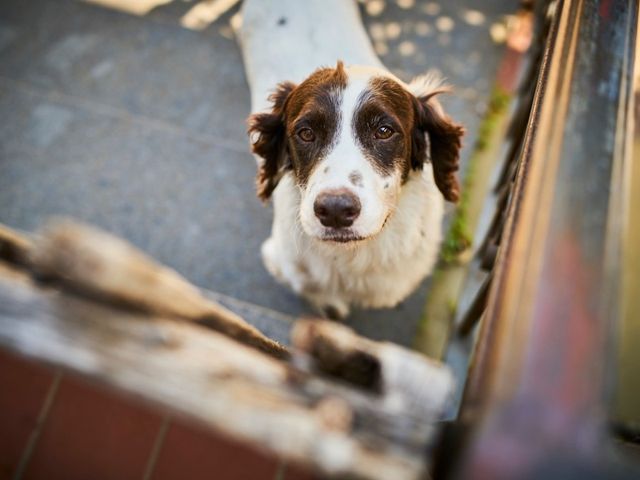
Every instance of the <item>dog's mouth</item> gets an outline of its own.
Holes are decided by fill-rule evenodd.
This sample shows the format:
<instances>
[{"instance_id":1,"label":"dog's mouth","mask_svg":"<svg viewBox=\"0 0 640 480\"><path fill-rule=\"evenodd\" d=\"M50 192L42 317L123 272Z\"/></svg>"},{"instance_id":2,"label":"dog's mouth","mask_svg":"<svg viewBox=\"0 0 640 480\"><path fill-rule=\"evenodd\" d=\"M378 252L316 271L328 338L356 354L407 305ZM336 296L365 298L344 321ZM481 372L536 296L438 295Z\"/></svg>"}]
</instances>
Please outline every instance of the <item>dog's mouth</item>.
<instances>
[{"instance_id":1,"label":"dog's mouth","mask_svg":"<svg viewBox=\"0 0 640 480\"><path fill-rule=\"evenodd\" d=\"M383 230L389 220L390 214L388 214L385 218L381 227L377 232L367 235L362 235L358 234L353 230L349 228L324 228L324 231L319 235L319 239L325 242L332 242L345 244L361 242L374 237Z\"/></svg>"},{"instance_id":2,"label":"dog's mouth","mask_svg":"<svg viewBox=\"0 0 640 480\"><path fill-rule=\"evenodd\" d=\"M345 243L349 243L362 241L368 238L357 234L353 231L348 229L338 229L328 228L319 236L320 240L328 242Z\"/></svg>"}]
</instances>

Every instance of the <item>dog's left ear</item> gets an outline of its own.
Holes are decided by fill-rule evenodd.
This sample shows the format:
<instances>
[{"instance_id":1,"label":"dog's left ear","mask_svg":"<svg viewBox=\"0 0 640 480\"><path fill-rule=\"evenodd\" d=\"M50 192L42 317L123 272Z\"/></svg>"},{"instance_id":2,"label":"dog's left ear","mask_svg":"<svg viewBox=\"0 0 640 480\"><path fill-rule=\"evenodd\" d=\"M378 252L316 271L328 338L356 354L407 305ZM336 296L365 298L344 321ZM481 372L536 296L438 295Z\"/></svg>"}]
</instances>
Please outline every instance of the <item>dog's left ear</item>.
<instances>
[{"instance_id":1,"label":"dog's left ear","mask_svg":"<svg viewBox=\"0 0 640 480\"><path fill-rule=\"evenodd\" d=\"M424 162L429 160L428 152L432 163L435 182L445 199L452 202L458 201L460 193L459 183L456 177L456 173L459 167L459 154L461 147L461 138L464 134L464 128L460 125L453 122L445 113L435 97L439 94L449 92L450 88L442 85L439 79L429 76L416 79L409 86L411 92L414 96L414 127L412 138L411 167L415 169L422 169Z\"/></svg>"},{"instance_id":2,"label":"dog's left ear","mask_svg":"<svg viewBox=\"0 0 640 480\"><path fill-rule=\"evenodd\" d=\"M273 106L270 112L252 114L248 120L248 130L252 143L252 152L264 159L259 166L256 179L257 195L261 200L266 201L271 195L287 166L285 112L286 101L296 86L290 82L284 82L279 84L274 92L269 98Z\"/></svg>"}]
</instances>

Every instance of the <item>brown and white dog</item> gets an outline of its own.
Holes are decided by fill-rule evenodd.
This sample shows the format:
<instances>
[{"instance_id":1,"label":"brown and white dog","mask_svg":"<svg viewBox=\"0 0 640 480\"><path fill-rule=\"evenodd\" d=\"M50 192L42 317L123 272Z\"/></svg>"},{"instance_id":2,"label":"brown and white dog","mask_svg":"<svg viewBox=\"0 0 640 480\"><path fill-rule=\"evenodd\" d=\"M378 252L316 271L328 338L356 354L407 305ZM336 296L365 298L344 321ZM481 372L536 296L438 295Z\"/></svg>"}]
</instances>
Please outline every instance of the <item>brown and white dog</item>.
<instances>
[{"instance_id":1,"label":"brown and white dog","mask_svg":"<svg viewBox=\"0 0 640 480\"><path fill-rule=\"evenodd\" d=\"M436 261L440 244L444 199L455 202L460 194L456 174L463 129L446 116L434 97L446 90L435 76L423 76L407 85L380 66L344 65L339 61L335 67L320 68L298 84L281 82L270 97L271 109L250 116L249 123L253 152L260 157L257 181L258 196L263 200L274 198L274 218L271 236L262 245L262 256L266 267L273 276L332 317L345 317L352 305L377 308L394 306L407 297L431 271Z\"/></svg>"}]
</instances>

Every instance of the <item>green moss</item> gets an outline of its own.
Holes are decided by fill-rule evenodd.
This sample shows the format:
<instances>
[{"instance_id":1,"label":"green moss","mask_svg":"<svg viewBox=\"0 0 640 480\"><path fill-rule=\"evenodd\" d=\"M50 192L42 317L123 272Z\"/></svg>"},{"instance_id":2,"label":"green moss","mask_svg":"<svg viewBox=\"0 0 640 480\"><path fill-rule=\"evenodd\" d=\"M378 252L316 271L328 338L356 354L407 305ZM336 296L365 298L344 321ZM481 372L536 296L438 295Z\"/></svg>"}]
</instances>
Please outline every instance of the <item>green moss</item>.
<instances>
[{"instance_id":1,"label":"green moss","mask_svg":"<svg viewBox=\"0 0 640 480\"><path fill-rule=\"evenodd\" d=\"M474 152L479 152L484 151L487 147L491 138L491 136L495 129L498 119L503 112L508 107L511 97L508 93L498 87L495 87L491 96L485 117L479 128L478 138L474 147Z\"/></svg>"},{"instance_id":2,"label":"green moss","mask_svg":"<svg viewBox=\"0 0 640 480\"><path fill-rule=\"evenodd\" d=\"M441 260L432 275L432 280L424 310L413 346L419 351L431 357L441 359L445 352L457 306L457 300L462 290L467 273L468 263L461 261L461 253L469 250L472 243L472 232L478 220L485 194L489 188L490 174L488 170L497 164L497 154L503 130L506 124L506 117L505 113L510 101L509 95L498 89L493 90L486 114L479 128L478 139L474 145L464 177L460 201L454 213L441 249Z\"/></svg>"},{"instance_id":3,"label":"green moss","mask_svg":"<svg viewBox=\"0 0 640 480\"><path fill-rule=\"evenodd\" d=\"M449 299L447 303L447 307L449 311L450 317L450 318L454 318L455 314L457 310L457 302L453 299Z\"/></svg>"},{"instance_id":4,"label":"green moss","mask_svg":"<svg viewBox=\"0 0 640 480\"><path fill-rule=\"evenodd\" d=\"M459 255L471 246L473 237L469 226L468 213L470 192L473 187L473 182L475 174L477 157L486 150L502 115L510 103L511 95L495 86L490 99L486 114L479 128L478 134L465 175L460 202L457 207L441 249L441 259L446 264L455 262Z\"/></svg>"},{"instance_id":5,"label":"green moss","mask_svg":"<svg viewBox=\"0 0 640 480\"><path fill-rule=\"evenodd\" d=\"M472 242L472 237L470 233L464 209L460 207L458 207L443 243L441 253L441 258L443 262L448 263L455 261L459 254L468 248Z\"/></svg>"}]
</instances>

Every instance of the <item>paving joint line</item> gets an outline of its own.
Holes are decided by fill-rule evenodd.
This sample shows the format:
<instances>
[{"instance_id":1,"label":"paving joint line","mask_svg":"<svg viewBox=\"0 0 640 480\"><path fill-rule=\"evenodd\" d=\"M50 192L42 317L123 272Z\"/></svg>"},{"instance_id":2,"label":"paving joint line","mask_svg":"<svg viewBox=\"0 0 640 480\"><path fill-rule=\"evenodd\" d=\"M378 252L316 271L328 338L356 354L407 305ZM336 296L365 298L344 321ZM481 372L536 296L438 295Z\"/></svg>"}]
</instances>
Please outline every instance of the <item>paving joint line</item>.
<instances>
[{"instance_id":1,"label":"paving joint line","mask_svg":"<svg viewBox=\"0 0 640 480\"><path fill-rule=\"evenodd\" d=\"M145 115L135 114L124 109L89 100L53 89L46 91L26 82L13 79L0 75L0 84L4 83L7 88L14 87L24 92L39 96L54 102L64 102L94 112L114 118L128 121L168 132L205 143L209 145L249 155L250 151L248 139L246 145L233 141L224 140L213 136L192 132L172 123L151 118Z\"/></svg>"}]
</instances>

